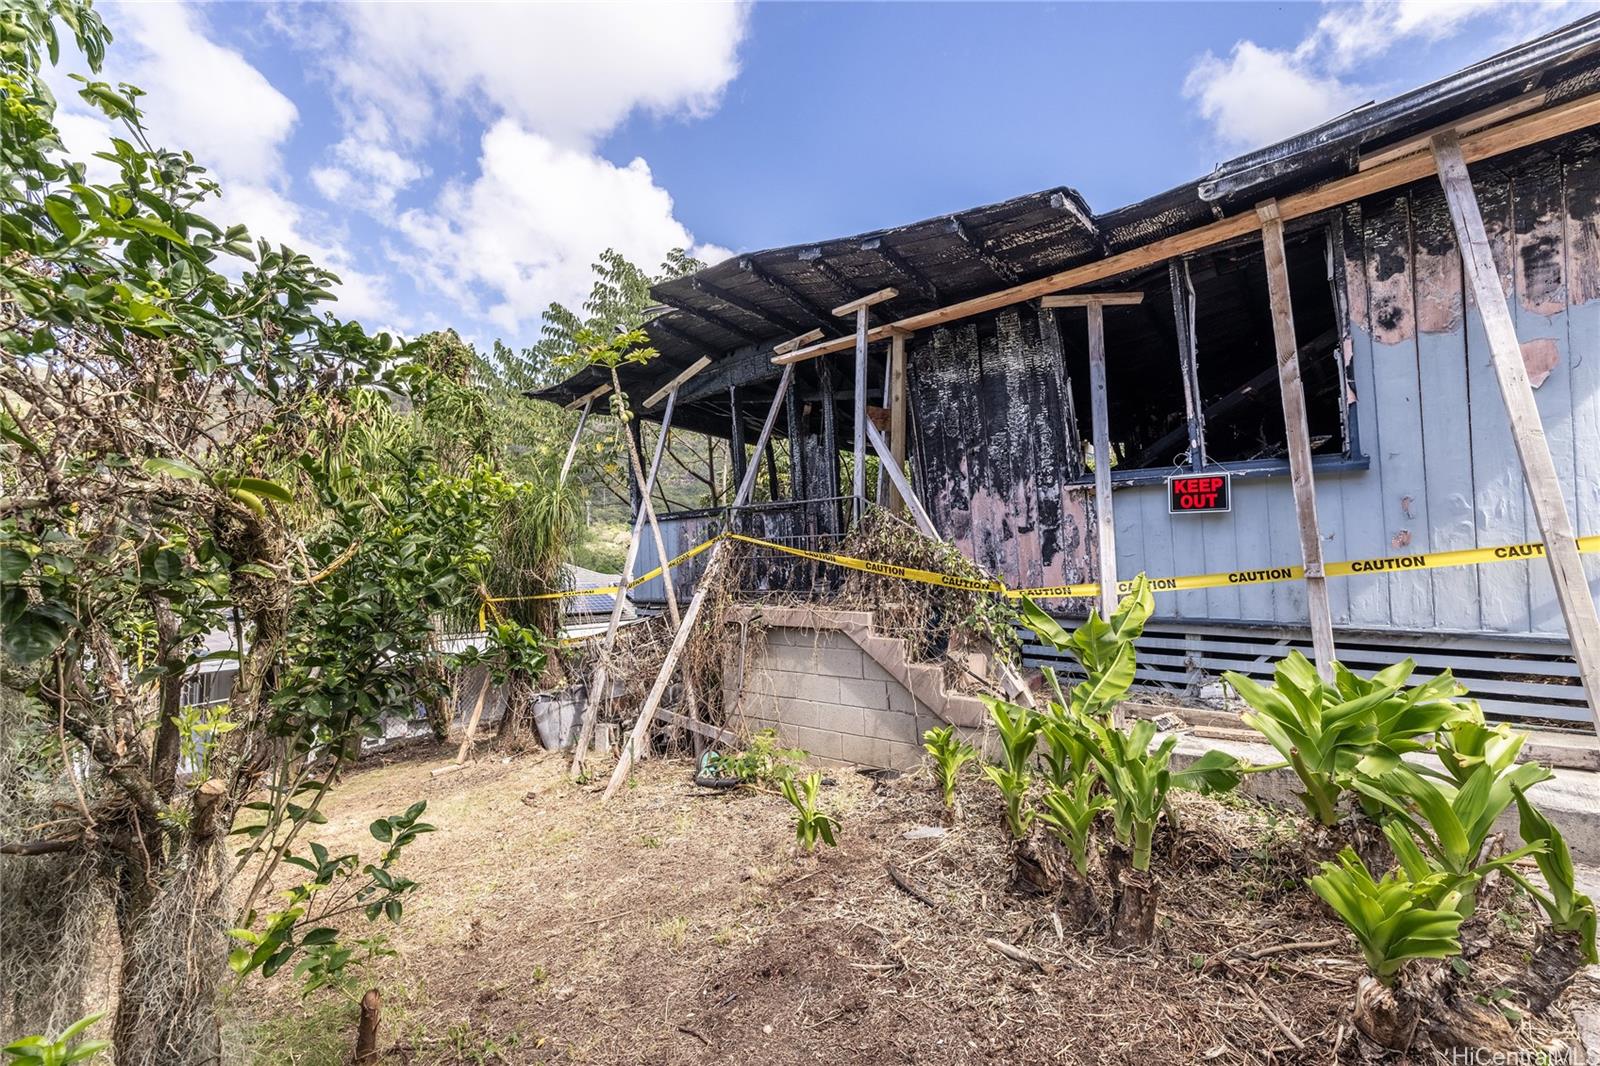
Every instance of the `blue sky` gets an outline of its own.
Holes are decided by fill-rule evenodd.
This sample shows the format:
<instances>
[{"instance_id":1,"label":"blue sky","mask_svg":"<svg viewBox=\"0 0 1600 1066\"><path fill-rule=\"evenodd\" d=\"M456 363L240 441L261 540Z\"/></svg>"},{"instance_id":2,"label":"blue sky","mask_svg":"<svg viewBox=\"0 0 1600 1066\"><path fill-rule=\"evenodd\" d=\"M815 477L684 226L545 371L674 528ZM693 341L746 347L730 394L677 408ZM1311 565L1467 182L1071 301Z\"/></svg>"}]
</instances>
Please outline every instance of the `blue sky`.
<instances>
[{"instance_id":1,"label":"blue sky","mask_svg":"<svg viewBox=\"0 0 1600 1066\"><path fill-rule=\"evenodd\" d=\"M1436 77L1594 9L1594 2L1174 3L344 4L235 2L100 5L116 36L105 76L142 85L155 140L190 149L220 177L227 195L210 213L315 255L344 277L338 314L408 334L449 325L476 342L532 343L549 301L580 302L593 258L608 245L647 265L676 245L708 257L876 229L1064 183L1104 212L1206 173L1217 162ZM86 157L108 131L70 101L62 123L69 150Z\"/></svg>"}]
</instances>

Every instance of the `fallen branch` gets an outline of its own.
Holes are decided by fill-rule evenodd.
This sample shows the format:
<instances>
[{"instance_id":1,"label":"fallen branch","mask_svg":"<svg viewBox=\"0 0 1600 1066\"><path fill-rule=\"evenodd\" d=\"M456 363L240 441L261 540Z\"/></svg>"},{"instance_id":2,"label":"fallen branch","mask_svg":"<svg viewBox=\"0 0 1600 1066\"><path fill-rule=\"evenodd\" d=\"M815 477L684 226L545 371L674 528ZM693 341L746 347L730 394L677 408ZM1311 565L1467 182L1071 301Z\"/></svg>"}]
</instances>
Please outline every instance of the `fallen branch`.
<instances>
[{"instance_id":1,"label":"fallen branch","mask_svg":"<svg viewBox=\"0 0 1600 1066\"><path fill-rule=\"evenodd\" d=\"M1253 961L1285 953L1338 949L1344 942L1337 938L1320 941L1301 941L1284 943L1241 953L1242 957Z\"/></svg>"},{"instance_id":2,"label":"fallen branch","mask_svg":"<svg viewBox=\"0 0 1600 1066\"><path fill-rule=\"evenodd\" d=\"M1287 1023L1284 1019L1267 1005L1249 985L1242 985L1242 989L1255 1004L1261 1012L1291 1043L1298 1050L1303 1050L1305 1046L1303 1041Z\"/></svg>"},{"instance_id":3,"label":"fallen branch","mask_svg":"<svg viewBox=\"0 0 1600 1066\"><path fill-rule=\"evenodd\" d=\"M704 1045L708 1047L712 1046L712 1042L704 1034L688 1026L680 1025L675 1028L679 1032L692 1036L701 1041Z\"/></svg>"},{"instance_id":4,"label":"fallen branch","mask_svg":"<svg viewBox=\"0 0 1600 1066\"><path fill-rule=\"evenodd\" d=\"M81 841L81 837L55 838L18 842L0 843L0 854L22 856L33 856L65 852L74 849Z\"/></svg>"},{"instance_id":5,"label":"fallen branch","mask_svg":"<svg viewBox=\"0 0 1600 1066\"><path fill-rule=\"evenodd\" d=\"M932 909L937 909L938 905L935 901L903 875L893 864L886 864L886 869L893 883L904 892L919 902Z\"/></svg>"},{"instance_id":6,"label":"fallen branch","mask_svg":"<svg viewBox=\"0 0 1600 1066\"><path fill-rule=\"evenodd\" d=\"M1023 966L1032 968L1043 974L1050 975L1056 973L1057 967L1034 956L1013 945L994 938L986 938L984 942L987 946L1011 960Z\"/></svg>"}]
</instances>

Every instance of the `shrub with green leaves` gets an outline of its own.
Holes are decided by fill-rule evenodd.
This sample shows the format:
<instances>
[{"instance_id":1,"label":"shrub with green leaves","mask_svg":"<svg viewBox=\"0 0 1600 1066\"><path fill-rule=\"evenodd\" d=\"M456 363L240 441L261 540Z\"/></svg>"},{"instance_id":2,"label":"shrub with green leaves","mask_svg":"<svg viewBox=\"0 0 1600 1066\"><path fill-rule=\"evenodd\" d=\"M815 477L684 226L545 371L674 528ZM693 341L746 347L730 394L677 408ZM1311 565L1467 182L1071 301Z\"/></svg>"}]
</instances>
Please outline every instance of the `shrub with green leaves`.
<instances>
[{"instance_id":1,"label":"shrub with green leaves","mask_svg":"<svg viewBox=\"0 0 1600 1066\"><path fill-rule=\"evenodd\" d=\"M731 753L709 752L702 758L702 776L752 784L764 781L784 781L790 779L808 755L803 749L780 747L776 730L767 727L752 734L743 750Z\"/></svg>"},{"instance_id":2,"label":"shrub with green leaves","mask_svg":"<svg viewBox=\"0 0 1600 1066\"><path fill-rule=\"evenodd\" d=\"M1027 836L1034 812L1027 799L1033 775L1030 765L1037 743L1041 721L1038 715L1026 708L994 697L983 697L1000 736L1003 762L998 765L984 765L983 771L1001 792L1006 804L1006 823L1013 837L1020 840Z\"/></svg>"},{"instance_id":3,"label":"shrub with green leaves","mask_svg":"<svg viewBox=\"0 0 1600 1066\"><path fill-rule=\"evenodd\" d=\"M1442 877L1413 881L1395 871L1375 881L1364 862L1346 847L1335 862L1323 862L1321 873L1309 879L1310 886L1339 916L1357 938L1369 969L1380 982L1390 986L1404 963L1419 958L1443 959L1459 955L1462 914L1446 896L1443 906L1438 905Z\"/></svg>"},{"instance_id":4,"label":"shrub with green leaves","mask_svg":"<svg viewBox=\"0 0 1600 1066\"><path fill-rule=\"evenodd\" d=\"M241 978L257 971L269 978L299 953L305 956L296 969L304 995L341 981L348 965L358 956L355 948L342 945L339 930L329 922L347 913L360 912L369 923L383 917L394 923L402 918L405 897L416 889L417 883L394 870L405 848L425 833L433 832L435 827L419 820L426 809L426 801L417 801L401 814L376 819L368 828L373 839L385 847L376 861L364 864L355 852L333 856L323 844L312 842L309 856L288 855L283 862L308 870L312 878L286 891L287 907L259 916L251 913L229 935L241 945L229 954L228 967ZM369 958L391 953L383 948L381 938L371 937L356 941Z\"/></svg>"},{"instance_id":5,"label":"shrub with green leaves","mask_svg":"<svg viewBox=\"0 0 1600 1066\"><path fill-rule=\"evenodd\" d=\"M106 1039L78 1040L88 1029L104 1017L104 1013L96 1013L80 1019L52 1038L40 1035L29 1035L9 1043L2 1049L8 1057L8 1066L70 1066L75 1063L88 1062L112 1047Z\"/></svg>"},{"instance_id":6,"label":"shrub with green leaves","mask_svg":"<svg viewBox=\"0 0 1600 1066\"><path fill-rule=\"evenodd\" d=\"M957 776L962 765L977 756L976 748L957 737L954 725L939 728L932 728L924 732L924 748L933 759L936 778L946 807L954 807Z\"/></svg>"},{"instance_id":7,"label":"shrub with green leaves","mask_svg":"<svg viewBox=\"0 0 1600 1066\"><path fill-rule=\"evenodd\" d=\"M798 787L793 776L781 779L780 786L783 795L797 812L796 839L801 848L808 853L814 850L819 840L831 847L836 845L835 834L838 827L838 821L819 806L819 797L823 776L818 772L814 772L799 780Z\"/></svg>"}]
</instances>

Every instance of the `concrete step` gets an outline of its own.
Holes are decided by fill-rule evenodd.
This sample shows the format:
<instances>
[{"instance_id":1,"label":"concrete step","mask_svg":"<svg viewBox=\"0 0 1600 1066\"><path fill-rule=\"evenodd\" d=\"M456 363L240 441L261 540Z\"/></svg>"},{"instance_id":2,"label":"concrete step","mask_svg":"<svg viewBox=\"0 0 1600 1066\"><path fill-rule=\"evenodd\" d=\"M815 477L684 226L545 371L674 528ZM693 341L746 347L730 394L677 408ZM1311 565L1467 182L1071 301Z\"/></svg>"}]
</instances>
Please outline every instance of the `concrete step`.
<instances>
[{"instance_id":1,"label":"concrete step","mask_svg":"<svg viewBox=\"0 0 1600 1066\"><path fill-rule=\"evenodd\" d=\"M1600 774L1589 770L1556 768L1552 779L1534 786L1527 794L1561 831L1577 864L1600 864ZM1174 768L1185 768L1209 750L1221 750L1259 765L1282 761L1271 745L1239 739L1202 738L1185 731L1174 734L1158 733L1155 742L1159 744L1164 736L1175 735L1179 738L1171 761ZM1296 794L1302 790L1298 777L1288 769L1246 775L1240 789L1243 794L1275 803L1300 807ZM1517 814L1514 805L1496 825L1514 839L1517 833ZM1439 763L1430 756L1411 756L1411 761Z\"/></svg>"}]
</instances>

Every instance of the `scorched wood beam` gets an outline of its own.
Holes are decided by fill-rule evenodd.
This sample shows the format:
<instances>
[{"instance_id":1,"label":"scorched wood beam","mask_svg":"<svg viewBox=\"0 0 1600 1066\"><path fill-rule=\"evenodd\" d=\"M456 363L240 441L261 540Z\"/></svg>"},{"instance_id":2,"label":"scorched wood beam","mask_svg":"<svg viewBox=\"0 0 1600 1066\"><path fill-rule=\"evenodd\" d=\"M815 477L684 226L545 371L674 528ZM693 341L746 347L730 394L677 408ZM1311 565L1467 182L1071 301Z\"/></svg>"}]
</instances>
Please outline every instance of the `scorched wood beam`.
<instances>
[{"instance_id":1,"label":"scorched wood beam","mask_svg":"<svg viewBox=\"0 0 1600 1066\"><path fill-rule=\"evenodd\" d=\"M806 326L789 317L754 303L699 278L690 280L692 287L698 292L712 299L719 301L788 333L798 334L805 332Z\"/></svg>"}]
</instances>

